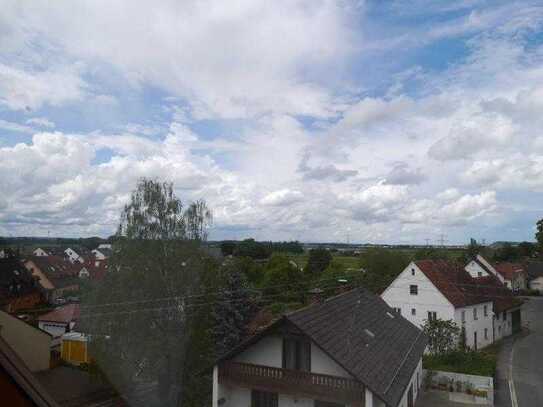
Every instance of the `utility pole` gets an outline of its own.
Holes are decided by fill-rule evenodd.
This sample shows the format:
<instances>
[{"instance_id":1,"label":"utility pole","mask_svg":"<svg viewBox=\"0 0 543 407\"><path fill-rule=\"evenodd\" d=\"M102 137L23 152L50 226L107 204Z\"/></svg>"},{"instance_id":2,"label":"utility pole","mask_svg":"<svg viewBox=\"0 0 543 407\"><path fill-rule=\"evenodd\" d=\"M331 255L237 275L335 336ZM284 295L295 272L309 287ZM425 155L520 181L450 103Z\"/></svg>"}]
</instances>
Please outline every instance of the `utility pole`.
<instances>
[{"instance_id":1,"label":"utility pole","mask_svg":"<svg viewBox=\"0 0 543 407\"><path fill-rule=\"evenodd\" d=\"M425 239L426 245L428 248L430 246L429 241L430 243L430 239L428 238Z\"/></svg>"},{"instance_id":2,"label":"utility pole","mask_svg":"<svg viewBox=\"0 0 543 407\"><path fill-rule=\"evenodd\" d=\"M446 236L447 235L441 234L440 233L440 237L438 241L441 247L444 248L445 246L445 242L447 241Z\"/></svg>"}]
</instances>

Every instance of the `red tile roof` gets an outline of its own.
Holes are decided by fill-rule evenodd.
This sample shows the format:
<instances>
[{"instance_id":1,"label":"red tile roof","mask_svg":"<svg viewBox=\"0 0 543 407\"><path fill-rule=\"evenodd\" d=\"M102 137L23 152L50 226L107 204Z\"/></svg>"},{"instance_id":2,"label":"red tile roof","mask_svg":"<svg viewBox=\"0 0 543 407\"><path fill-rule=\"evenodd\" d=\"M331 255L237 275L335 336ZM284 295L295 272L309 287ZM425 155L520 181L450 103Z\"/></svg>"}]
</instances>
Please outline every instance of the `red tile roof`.
<instances>
[{"instance_id":1,"label":"red tile roof","mask_svg":"<svg viewBox=\"0 0 543 407\"><path fill-rule=\"evenodd\" d=\"M54 310L39 317L38 318L39 321L44 321L64 323L69 324L67 323L78 321L80 314L80 309L79 304L68 304L64 306L59 307Z\"/></svg>"},{"instance_id":2,"label":"red tile roof","mask_svg":"<svg viewBox=\"0 0 543 407\"><path fill-rule=\"evenodd\" d=\"M447 299L452 304L457 308L487 302L493 302L495 312L500 312L514 307L521 304L515 299L510 291L493 275L482 277L474 278L469 275L460 264L451 261L443 260L421 260L414 262L417 266L433 284Z\"/></svg>"},{"instance_id":3,"label":"red tile roof","mask_svg":"<svg viewBox=\"0 0 543 407\"><path fill-rule=\"evenodd\" d=\"M497 272L501 274L506 280L512 280L514 275L516 274L524 271L524 268L522 264L516 263L502 262L504 263L498 263L493 265Z\"/></svg>"}]
</instances>

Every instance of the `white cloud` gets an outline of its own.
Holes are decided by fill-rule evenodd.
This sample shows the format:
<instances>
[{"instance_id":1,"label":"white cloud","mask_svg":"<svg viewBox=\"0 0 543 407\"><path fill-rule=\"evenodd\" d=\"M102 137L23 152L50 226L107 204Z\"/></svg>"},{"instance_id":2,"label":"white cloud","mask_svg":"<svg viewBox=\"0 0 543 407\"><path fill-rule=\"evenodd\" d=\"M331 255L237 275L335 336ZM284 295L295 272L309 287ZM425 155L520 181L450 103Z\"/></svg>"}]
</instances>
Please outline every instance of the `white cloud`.
<instances>
[{"instance_id":1,"label":"white cloud","mask_svg":"<svg viewBox=\"0 0 543 407\"><path fill-rule=\"evenodd\" d=\"M44 117L35 117L27 120L26 123L30 125L33 125L50 129L55 128L55 123Z\"/></svg>"},{"instance_id":2,"label":"white cloud","mask_svg":"<svg viewBox=\"0 0 543 407\"><path fill-rule=\"evenodd\" d=\"M9 131L27 133L32 133L35 131L31 127L8 121L1 119L0 120L0 129L8 130Z\"/></svg>"},{"instance_id":3,"label":"white cloud","mask_svg":"<svg viewBox=\"0 0 543 407\"><path fill-rule=\"evenodd\" d=\"M73 66L65 66L43 71L31 71L19 69L0 63L0 105L4 105L13 110L35 110L46 104L58 106L64 103L82 99L85 92L86 85L80 76L81 67L77 65Z\"/></svg>"},{"instance_id":4,"label":"white cloud","mask_svg":"<svg viewBox=\"0 0 543 407\"><path fill-rule=\"evenodd\" d=\"M298 202L302 201L304 197L303 193L299 191L287 189L283 189L281 190L273 191L260 200L260 204L268 206L288 206Z\"/></svg>"},{"instance_id":5,"label":"white cloud","mask_svg":"<svg viewBox=\"0 0 543 407\"><path fill-rule=\"evenodd\" d=\"M332 1L240 1L235 4L211 1L194 1L180 2L171 0L155 4L151 13L147 4L130 1L112 3L92 0L79 3L73 7L67 7L63 2L51 4L9 2L4 9L5 14L26 27L27 31L14 30L9 33L15 42L28 31L41 33L41 40L62 49L74 58L110 64L135 85L149 83L188 100L192 109L191 114L196 117L250 117L267 112L309 115L323 117L335 116L338 109L334 96L321 81L309 79L308 73L326 71L332 76L340 60L351 52L356 35L349 27L352 10ZM32 102L37 105L37 96L18 97L12 93L8 103L14 108L24 107Z\"/></svg>"}]
</instances>

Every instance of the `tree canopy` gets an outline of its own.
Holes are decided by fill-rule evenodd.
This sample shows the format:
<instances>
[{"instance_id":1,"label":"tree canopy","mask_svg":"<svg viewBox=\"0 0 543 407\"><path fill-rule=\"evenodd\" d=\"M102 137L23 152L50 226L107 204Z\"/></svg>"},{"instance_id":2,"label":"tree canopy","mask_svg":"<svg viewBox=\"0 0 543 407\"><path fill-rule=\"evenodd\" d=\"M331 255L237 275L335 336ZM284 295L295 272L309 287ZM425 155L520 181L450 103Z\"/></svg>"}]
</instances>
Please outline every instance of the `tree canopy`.
<instances>
[{"instance_id":1,"label":"tree canopy","mask_svg":"<svg viewBox=\"0 0 543 407\"><path fill-rule=\"evenodd\" d=\"M206 238L212 214L203 201L197 201L186 208L174 193L172 184L143 179L132 194L130 201L123 210L109 265L109 272L103 281L84 295L81 319L88 332L92 334L91 353L108 378L129 400L138 401L138 387L142 382L158 383L156 406L204 405L209 391L199 391L204 384L201 375L194 374L214 356L212 339L207 333L212 325L212 309L208 292L217 288L216 273L217 266L201 247L200 242ZM153 401L148 401L146 405L153 405Z\"/></svg>"}]
</instances>

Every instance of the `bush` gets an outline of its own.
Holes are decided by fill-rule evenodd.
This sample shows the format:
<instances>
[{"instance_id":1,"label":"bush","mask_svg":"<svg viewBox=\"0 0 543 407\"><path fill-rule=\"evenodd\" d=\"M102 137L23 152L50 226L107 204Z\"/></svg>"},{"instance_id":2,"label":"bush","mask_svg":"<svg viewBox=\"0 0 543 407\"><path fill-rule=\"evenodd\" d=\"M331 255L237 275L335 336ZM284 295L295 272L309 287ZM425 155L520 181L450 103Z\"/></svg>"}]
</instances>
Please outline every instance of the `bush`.
<instances>
[{"instance_id":1,"label":"bush","mask_svg":"<svg viewBox=\"0 0 543 407\"><path fill-rule=\"evenodd\" d=\"M438 355L425 355L423 358L423 366L425 369L451 372L484 376L494 376L496 365L496 354L490 353L471 351L454 351L446 354Z\"/></svg>"},{"instance_id":2,"label":"bush","mask_svg":"<svg viewBox=\"0 0 543 407\"><path fill-rule=\"evenodd\" d=\"M540 296L540 294L539 290L528 289L526 290L519 290L518 293L519 295L528 296Z\"/></svg>"}]
</instances>

